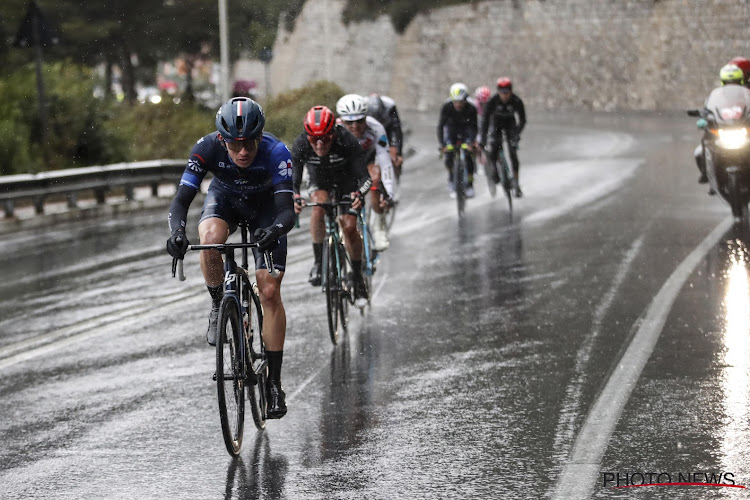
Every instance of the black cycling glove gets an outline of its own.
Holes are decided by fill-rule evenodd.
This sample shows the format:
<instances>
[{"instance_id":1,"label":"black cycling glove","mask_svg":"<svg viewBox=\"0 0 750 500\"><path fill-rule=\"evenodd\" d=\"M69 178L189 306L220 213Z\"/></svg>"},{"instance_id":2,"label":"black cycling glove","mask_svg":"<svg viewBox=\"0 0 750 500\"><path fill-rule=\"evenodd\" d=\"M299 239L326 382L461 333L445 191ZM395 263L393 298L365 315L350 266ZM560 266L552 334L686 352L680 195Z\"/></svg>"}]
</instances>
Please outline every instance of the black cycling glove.
<instances>
[{"instance_id":1,"label":"black cycling glove","mask_svg":"<svg viewBox=\"0 0 750 500\"><path fill-rule=\"evenodd\" d=\"M172 236L168 239L166 244L167 252L174 258L183 259L189 245L189 242L185 234L185 230L182 228L178 228L173 231Z\"/></svg>"},{"instance_id":2,"label":"black cycling glove","mask_svg":"<svg viewBox=\"0 0 750 500\"><path fill-rule=\"evenodd\" d=\"M278 244L278 239L283 233L283 226L280 224L279 224L265 228L258 228L254 233L254 237L258 245L258 249L263 252L274 249Z\"/></svg>"}]
</instances>

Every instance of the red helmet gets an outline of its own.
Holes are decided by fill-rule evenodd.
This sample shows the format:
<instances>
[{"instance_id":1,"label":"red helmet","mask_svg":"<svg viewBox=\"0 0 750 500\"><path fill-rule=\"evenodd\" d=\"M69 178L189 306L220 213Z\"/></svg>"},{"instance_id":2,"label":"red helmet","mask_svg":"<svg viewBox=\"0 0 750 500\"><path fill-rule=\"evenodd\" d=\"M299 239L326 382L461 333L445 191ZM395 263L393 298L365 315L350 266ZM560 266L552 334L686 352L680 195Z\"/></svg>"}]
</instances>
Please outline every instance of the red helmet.
<instances>
[{"instance_id":1,"label":"red helmet","mask_svg":"<svg viewBox=\"0 0 750 500\"><path fill-rule=\"evenodd\" d=\"M512 84L511 80L507 77L500 77L497 81L497 88L500 89L505 89L512 90Z\"/></svg>"},{"instance_id":2,"label":"red helmet","mask_svg":"<svg viewBox=\"0 0 750 500\"><path fill-rule=\"evenodd\" d=\"M481 86L476 88L475 93L475 97L478 102L483 104L489 100L491 93L490 89L486 86Z\"/></svg>"},{"instance_id":3,"label":"red helmet","mask_svg":"<svg viewBox=\"0 0 750 500\"><path fill-rule=\"evenodd\" d=\"M305 131L308 135L317 137L327 135L332 131L335 124L335 118L333 113L327 106L315 106L309 110L305 117L304 124Z\"/></svg>"},{"instance_id":4,"label":"red helmet","mask_svg":"<svg viewBox=\"0 0 750 500\"><path fill-rule=\"evenodd\" d=\"M744 75L744 79L746 83L750 80L750 62L747 58L741 57L734 57L728 64L733 64L741 69Z\"/></svg>"}]
</instances>

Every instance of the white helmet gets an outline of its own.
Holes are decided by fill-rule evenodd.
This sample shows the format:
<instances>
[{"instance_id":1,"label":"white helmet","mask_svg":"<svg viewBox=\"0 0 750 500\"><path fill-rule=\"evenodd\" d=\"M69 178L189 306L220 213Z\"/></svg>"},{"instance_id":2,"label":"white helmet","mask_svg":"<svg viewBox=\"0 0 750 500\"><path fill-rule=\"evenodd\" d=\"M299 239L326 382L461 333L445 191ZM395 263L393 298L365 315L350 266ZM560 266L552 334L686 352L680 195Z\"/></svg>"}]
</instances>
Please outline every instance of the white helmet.
<instances>
[{"instance_id":1,"label":"white helmet","mask_svg":"<svg viewBox=\"0 0 750 500\"><path fill-rule=\"evenodd\" d=\"M368 109L367 99L357 94L347 94L339 99L336 106L336 111L344 121L354 121L365 117Z\"/></svg>"},{"instance_id":2,"label":"white helmet","mask_svg":"<svg viewBox=\"0 0 750 500\"><path fill-rule=\"evenodd\" d=\"M454 83L450 88L449 93L452 101L463 101L467 99L469 95L468 89L466 85L462 83Z\"/></svg>"}]
</instances>

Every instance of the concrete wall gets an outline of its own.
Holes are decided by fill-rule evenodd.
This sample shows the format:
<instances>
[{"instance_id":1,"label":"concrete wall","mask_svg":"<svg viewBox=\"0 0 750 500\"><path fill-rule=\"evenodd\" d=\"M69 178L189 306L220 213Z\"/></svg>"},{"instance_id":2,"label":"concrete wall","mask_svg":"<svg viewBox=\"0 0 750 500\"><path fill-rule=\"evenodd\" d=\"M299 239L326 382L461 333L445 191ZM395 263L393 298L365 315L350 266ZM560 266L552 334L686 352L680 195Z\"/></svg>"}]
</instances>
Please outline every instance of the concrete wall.
<instances>
[{"instance_id":1,"label":"concrete wall","mask_svg":"<svg viewBox=\"0 0 750 500\"><path fill-rule=\"evenodd\" d=\"M513 78L516 90L529 106L540 108L584 108L602 110L631 109L678 109L698 106L717 83L719 67L736 55L750 56L750 3L746 0L497 0L438 9L416 17L403 35L397 35L385 15L376 21L344 26L340 18L344 0L308 0L292 32L279 30L274 48L275 58L270 67L273 92L299 87L315 79L330 79L351 92L382 91L394 97L402 109L432 110L446 97L449 84L461 80L472 88L482 84L493 85L499 75Z\"/></svg>"}]
</instances>

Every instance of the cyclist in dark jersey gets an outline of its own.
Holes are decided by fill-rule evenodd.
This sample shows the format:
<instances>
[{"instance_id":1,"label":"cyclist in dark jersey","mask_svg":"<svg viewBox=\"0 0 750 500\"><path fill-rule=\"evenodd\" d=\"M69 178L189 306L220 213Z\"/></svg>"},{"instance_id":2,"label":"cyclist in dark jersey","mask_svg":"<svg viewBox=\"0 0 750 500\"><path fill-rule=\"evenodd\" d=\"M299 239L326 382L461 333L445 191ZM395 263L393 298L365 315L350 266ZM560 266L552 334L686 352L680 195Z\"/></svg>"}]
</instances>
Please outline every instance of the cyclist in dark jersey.
<instances>
[{"instance_id":1,"label":"cyclist in dark jersey","mask_svg":"<svg viewBox=\"0 0 750 500\"><path fill-rule=\"evenodd\" d=\"M286 234L294 225L291 155L286 146L272 135L263 132L265 118L262 108L250 98L232 98L220 108L216 116L217 131L201 138L193 148L185 170L169 210L169 224L171 236L167 242L167 251L174 257L182 259L189 244L185 234L188 209L208 171L214 175L205 199L198 229L201 244L223 244L241 221L247 221L260 250L253 248L257 282L264 313L263 329L268 358L268 418L282 418L287 410L280 378L286 327L286 316L280 293L280 287L285 268L287 248ZM212 301L207 338L209 344L216 345L218 309L223 293L223 264L221 254L216 251L201 251L200 264ZM275 278L266 271L262 253L266 250L272 250L274 265L281 274Z\"/></svg>"},{"instance_id":2,"label":"cyclist in dark jersey","mask_svg":"<svg viewBox=\"0 0 750 500\"><path fill-rule=\"evenodd\" d=\"M477 108L467 100L469 96L467 87L462 83L456 83L451 86L449 91L450 97L442 106L437 129L437 135L441 150L445 155L445 164L449 174L449 189L451 196L455 196L455 191L452 167L454 152L446 151L446 145L461 140L470 145L472 150L476 150L476 139L478 130L477 119ZM474 164L471 155L467 155L468 184L466 190L466 196L471 198L475 195L473 185Z\"/></svg>"},{"instance_id":3,"label":"cyclist in dark jersey","mask_svg":"<svg viewBox=\"0 0 750 500\"><path fill-rule=\"evenodd\" d=\"M334 115L330 109L324 106L315 106L309 110L304 120L304 132L297 137L291 149L293 168L293 185L295 201L295 211L299 214L305 202L299 193L303 176L303 168L307 167L309 174L308 192L312 202L323 203L330 201L329 191L335 188L340 195L349 195L353 199L351 209L358 210L363 206L364 197L369 190L372 183L367 169L365 153L357 139L341 125L336 125ZM357 228L357 221L355 215L343 215L340 221L345 237L345 245L351 259L354 276L355 294L355 306L364 307L367 301L361 266L362 240ZM314 257L314 264L310 273L309 282L314 286L321 285L321 268L323 241L325 237L324 210L320 207L313 207L310 222L310 228Z\"/></svg>"},{"instance_id":4,"label":"cyclist in dark jersey","mask_svg":"<svg viewBox=\"0 0 750 500\"><path fill-rule=\"evenodd\" d=\"M387 134L389 145L389 151L397 179L400 177L403 160L403 133L401 124L396 105L392 98L376 93L371 93L368 98L367 115L373 117L381 123L385 129Z\"/></svg>"},{"instance_id":5,"label":"cyclist in dark jersey","mask_svg":"<svg viewBox=\"0 0 750 500\"><path fill-rule=\"evenodd\" d=\"M509 151L513 172L513 186L516 198L523 195L518 182L520 165L517 154L518 143L520 139L520 135L526 124L526 114L523 102L517 95L513 93L511 80L506 77L500 77L497 82L497 92L486 104L484 110L484 117L482 122L480 144L488 144L490 156L494 158L502 151L502 131L506 130L509 146ZM490 124L492 125L489 144L487 141Z\"/></svg>"}]
</instances>

